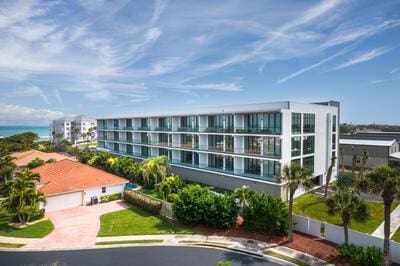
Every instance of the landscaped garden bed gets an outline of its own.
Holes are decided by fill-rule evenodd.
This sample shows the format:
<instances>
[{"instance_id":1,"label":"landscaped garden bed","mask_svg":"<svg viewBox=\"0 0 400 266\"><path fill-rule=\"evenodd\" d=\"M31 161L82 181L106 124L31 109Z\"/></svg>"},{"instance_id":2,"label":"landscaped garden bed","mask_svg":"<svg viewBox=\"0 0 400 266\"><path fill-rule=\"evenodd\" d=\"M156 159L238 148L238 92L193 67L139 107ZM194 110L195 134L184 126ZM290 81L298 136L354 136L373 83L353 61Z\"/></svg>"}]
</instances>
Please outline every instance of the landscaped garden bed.
<instances>
[{"instance_id":1,"label":"landscaped garden bed","mask_svg":"<svg viewBox=\"0 0 400 266\"><path fill-rule=\"evenodd\" d=\"M191 234L196 232L194 230L180 226L164 219L159 216L152 214L137 207L131 207L124 210L103 214L100 218L101 226L97 236L113 236L136 235L161 234Z\"/></svg>"},{"instance_id":2,"label":"landscaped garden bed","mask_svg":"<svg viewBox=\"0 0 400 266\"><path fill-rule=\"evenodd\" d=\"M334 215L329 214L323 198L315 195L309 194L305 194L295 199L294 208L294 213L299 215L306 216L318 220L327 222L333 224L338 225L342 225L342 220L338 214ZM382 202L369 201L365 203L367 203L369 210L370 214L370 218L366 222L362 222L352 221L350 228L357 231L372 234L384 220L384 208ZM399 202L394 202L392 205L392 211L398 206Z\"/></svg>"}]
</instances>

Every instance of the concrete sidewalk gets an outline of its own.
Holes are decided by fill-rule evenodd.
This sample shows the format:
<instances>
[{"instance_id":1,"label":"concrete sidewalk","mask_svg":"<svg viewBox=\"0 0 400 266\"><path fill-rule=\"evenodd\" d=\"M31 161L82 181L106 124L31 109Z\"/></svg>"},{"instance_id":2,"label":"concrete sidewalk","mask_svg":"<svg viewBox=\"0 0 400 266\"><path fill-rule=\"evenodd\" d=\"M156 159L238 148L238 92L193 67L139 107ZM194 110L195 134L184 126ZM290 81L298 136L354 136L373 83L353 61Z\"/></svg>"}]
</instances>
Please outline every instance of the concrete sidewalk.
<instances>
[{"instance_id":1,"label":"concrete sidewalk","mask_svg":"<svg viewBox=\"0 0 400 266\"><path fill-rule=\"evenodd\" d=\"M390 235L390 237L393 235L400 226L400 205L398 205L395 210L394 209L391 213ZM383 221L380 225L371 235L374 236L382 238L384 238L384 223Z\"/></svg>"},{"instance_id":2,"label":"concrete sidewalk","mask_svg":"<svg viewBox=\"0 0 400 266\"><path fill-rule=\"evenodd\" d=\"M130 236L102 237L96 237L96 242L128 241L147 240L163 240L163 243L156 243L156 245L205 245L221 247L252 254L259 256L269 256L262 252L267 250L289 257L305 262L311 265L330 265L325 261L310 255L284 246L280 246L276 244L271 244L259 241L234 237L213 236L197 235L132 235ZM119 244L122 246L126 246L128 244Z\"/></svg>"}]
</instances>

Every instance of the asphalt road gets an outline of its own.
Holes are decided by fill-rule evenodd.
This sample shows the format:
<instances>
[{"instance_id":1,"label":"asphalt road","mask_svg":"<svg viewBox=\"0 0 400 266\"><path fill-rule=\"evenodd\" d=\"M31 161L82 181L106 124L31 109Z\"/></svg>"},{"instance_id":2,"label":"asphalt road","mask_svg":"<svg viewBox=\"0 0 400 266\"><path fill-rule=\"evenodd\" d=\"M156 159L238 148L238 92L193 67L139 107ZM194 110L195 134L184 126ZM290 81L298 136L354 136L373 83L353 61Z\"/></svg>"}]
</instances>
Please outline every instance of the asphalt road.
<instances>
[{"instance_id":1,"label":"asphalt road","mask_svg":"<svg viewBox=\"0 0 400 266\"><path fill-rule=\"evenodd\" d=\"M154 266L158 265L167 266L177 266L181 265L198 266L216 266L219 261L230 261L232 265L248 265L255 266L266 265L271 266L279 264L255 257L224 250L207 248L195 247L148 246L146 247L124 247L80 250L60 251L22 252L18 251L12 251L8 252L4 251L0 251L0 265L9 266L20 265L39 266L78 266L83 265L94 266L111 265L109 266L127 265Z\"/></svg>"}]
</instances>

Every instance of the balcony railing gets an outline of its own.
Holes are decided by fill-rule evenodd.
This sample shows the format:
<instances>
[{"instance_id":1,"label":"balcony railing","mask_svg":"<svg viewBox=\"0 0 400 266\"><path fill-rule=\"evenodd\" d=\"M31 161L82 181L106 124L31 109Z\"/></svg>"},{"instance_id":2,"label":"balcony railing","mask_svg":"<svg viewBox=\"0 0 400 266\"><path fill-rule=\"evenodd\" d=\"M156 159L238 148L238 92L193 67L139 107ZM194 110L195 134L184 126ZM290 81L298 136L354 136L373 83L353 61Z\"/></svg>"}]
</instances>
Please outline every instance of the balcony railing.
<instances>
[{"instance_id":1,"label":"balcony railing","mask_svg":"<svg viewBox=\"0 0 400 266\"><path fill-rule=\"evenodd\" d=\"M235 133L254 134L264 134L273 135L277 135L281 134L281 128L269 128L251 127L235 127Z\"/></svg>"},{"instance_id":2,"label":"balcony railing","mask_svg":"<svg viewBox=\"0 0 400 266\"><path fill-rule=\"evenodd\" d=\"M157 127L152 130L153 131L171 131L171 128L169 127Z\"/></svg>"}]
</instances>

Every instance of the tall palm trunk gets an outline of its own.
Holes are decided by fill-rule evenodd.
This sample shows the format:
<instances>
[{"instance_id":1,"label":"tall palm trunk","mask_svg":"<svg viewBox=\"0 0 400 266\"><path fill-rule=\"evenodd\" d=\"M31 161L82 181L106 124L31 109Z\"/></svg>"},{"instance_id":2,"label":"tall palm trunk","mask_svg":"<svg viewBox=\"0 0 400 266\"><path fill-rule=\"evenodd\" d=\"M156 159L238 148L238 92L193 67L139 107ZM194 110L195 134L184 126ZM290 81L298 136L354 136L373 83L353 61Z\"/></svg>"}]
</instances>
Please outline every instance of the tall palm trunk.
<instances>
[{"instance_id":1,"label":"tall palm trunk","mask_svg":"<svg viewBox=\"0 0 400 266\"><path fill-rule=\"evenodd\" d=\"M350 217L348 213L344 213L343 212L342 217L344 232L344 242L346 245L349 244L348 227L350 221Z\"/></svg>"},{"instance_id":2,"label":"tall palm trunk","mask_svg":"<svg viewBox=\"0 0 400 266\"><path fill-rule=\"evenodd\" d=\"M289 242L293 242L293 216L292 212L293 208L293 202L294 192L290 191L289 202L288 215L289 229L288 236L288 240Z\"/></svg>"},{"instance_id":3,"label":"tall palm trunk","mask_svg":"<svg viewBox=\"0 0 400 266\"><path fill-rule=\"evenodd\" d=\"M391 219L390 215L391 211L392 200L386 200L388 201L384 201L384 245L383 249L384 257L384 265L391 265L390 250L390 227Z\"/></svg>"}]
</instances>

